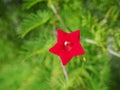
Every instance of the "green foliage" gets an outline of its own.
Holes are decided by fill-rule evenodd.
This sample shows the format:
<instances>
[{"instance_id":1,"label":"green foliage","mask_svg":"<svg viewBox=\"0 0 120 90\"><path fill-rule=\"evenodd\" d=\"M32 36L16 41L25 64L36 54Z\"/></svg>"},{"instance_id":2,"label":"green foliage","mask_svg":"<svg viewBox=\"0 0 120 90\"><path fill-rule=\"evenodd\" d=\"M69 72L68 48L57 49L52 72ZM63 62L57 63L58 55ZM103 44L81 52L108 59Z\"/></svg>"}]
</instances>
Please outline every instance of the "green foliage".
<instances>
[{"instance_id":1,"label":"green foliage","mask_svg":"<svg viewBox=\"0 0 120 90\"><path fill-rule=\"evenodd\" d=\"M24 1L23 8L25 9L29 9L36 4L41 2L45 0L22 0Z\"/></svg>"},{"instance_id":2,"label":"green foliage","mask_svg":"<svg viewBox=\"0 0 120 90\"><path fill-rule=\"evenodd\" d=\"M21 31L23 32L21 36L23 37L32 30L33 30L37 27L46 23L50 18L50 12L48 11L37 11L37 13L36 14L32 14L28 15L26 19L23 21L22 26L22 30L23 30L25 31Z\"/></svg>"},{"instance_id":3,"label":"green foliage","mask_svg":"<svg viewBox=\"0 0 120 90\"><path fill-rule=\"evenodd\" d=\"M23 2L19 2L15 0L11 0L9 2L2 0L0 2L0 7L6 8L1 15L0 20L0 37L1 35L0 42L0 90L114 90L112 89L118 90L119 86L114 82L114 77L118 76L117 77L119 81L119 72L114 76L113 72L114 66L119 66L118 61L117 64L112 64L112 69L110 67L110 59L115 57L115 56L119 57L120 45L120 35L119 22L120 12L119 8L120 4L119 0L95 0L91 1L87 0L23 0ZM73 58L70 62L66 67L69 77L69 81L70 82L66 83L60 61L58 57L48 52L49 48L56 42L55 31L54 29L59 28L63 29L65 31L69 32L67 26L72 31L79 29L81 30L81 43L84 48L86 53L84 56L80 56ZM117 55L109 53L109 45L113 53L117 52ZM112 41L108 39L112 37L114 40ZM24 11L20 8L24 7ZM17 6L20 5L21 7Z\"/></svg>"}]
</instances>

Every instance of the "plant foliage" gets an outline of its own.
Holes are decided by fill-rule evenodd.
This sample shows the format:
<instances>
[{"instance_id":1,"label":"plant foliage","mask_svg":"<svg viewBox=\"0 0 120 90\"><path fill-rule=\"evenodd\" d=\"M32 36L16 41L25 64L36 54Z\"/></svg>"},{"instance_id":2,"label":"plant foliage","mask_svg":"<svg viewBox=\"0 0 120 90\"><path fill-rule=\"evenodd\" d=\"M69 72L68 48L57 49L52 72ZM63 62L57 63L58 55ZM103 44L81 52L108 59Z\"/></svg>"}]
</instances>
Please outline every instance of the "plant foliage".
<instances>
[{"instance_id":1,"label":"plant foliage","mask_svg":"<svg viewBox=\"0 0 120 90\"><path fill-rule=\"evenodd\" d=\"M119 68L120 48L120 27L119 29L120 20L119 22L120 12L119 8L120 6L120 0L91 0L93 1L87 0L22 0L24 1L16 0L0 0L0 10L1 8L0 17L0 37L1 35L0 42L0 90L119 90L120 75ZM61 63L58 57L48 52L49 48L56 42L56 28L60 28L68 32L73 31L79 29L81 30L81 43L85 50L86 54L83 56L79 56L74 58L68 63L66 67L69 77L69 81L70 82L66 83L62 68ZM117 59L117 65L115 62Z\"/></svg>"}]
</instances>

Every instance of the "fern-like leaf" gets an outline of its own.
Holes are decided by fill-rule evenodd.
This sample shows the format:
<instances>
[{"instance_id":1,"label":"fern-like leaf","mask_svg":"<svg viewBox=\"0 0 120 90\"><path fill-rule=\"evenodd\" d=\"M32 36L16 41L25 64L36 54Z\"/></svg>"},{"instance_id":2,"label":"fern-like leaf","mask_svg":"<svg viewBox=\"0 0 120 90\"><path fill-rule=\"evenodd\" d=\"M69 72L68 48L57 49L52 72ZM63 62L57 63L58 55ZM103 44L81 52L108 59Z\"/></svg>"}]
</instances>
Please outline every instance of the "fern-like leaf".
<instances>
[{"instance_id":1,"label":"fern-like leaf","mask_svg":"<svg viewBox=\"0 0 120 90\"><path fill-rule=\"evenodd\" d=\"M45 0L24 0L23 9L30 9L30 8L38 3L42 2L43 1Z\"/></svg>"},{"instance_id":2,"label":"fern-like leaf","mask_svg":"<svg viewBox=\"0 0 120 90\"><path fill-rule=\"evenodd\" d=\"M31 31L37 27L44 24L50 19L51 13L48 11L39 11L35 14L31 13L33 14L31 14L24 20L23 21L21 25L22 30L21 37L23 38L24 37Z\"/></svg>"}]
</instances>

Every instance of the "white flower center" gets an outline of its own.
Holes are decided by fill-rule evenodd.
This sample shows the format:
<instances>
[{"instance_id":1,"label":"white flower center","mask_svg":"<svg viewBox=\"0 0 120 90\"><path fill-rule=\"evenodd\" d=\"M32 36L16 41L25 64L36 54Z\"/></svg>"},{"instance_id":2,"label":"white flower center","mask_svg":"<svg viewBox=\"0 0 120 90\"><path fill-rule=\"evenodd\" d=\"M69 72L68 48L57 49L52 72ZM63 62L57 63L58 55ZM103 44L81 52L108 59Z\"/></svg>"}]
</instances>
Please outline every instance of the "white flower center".
<instances>
[{"instance_id":1,"label":"white flower center","mask_svg":"<svg viewBox=\"0 0 120 90\"><path fill-rule=\"evenodd\" d=\"M65 41L64 44L66 46L71 42Z\"/></svg>"},{"instance_id":2,"label":"white flower center","mask_svg":"<svg viewBox=\"0 0 120 90\"><path fill-rule=\"evenodd\" d=\"M72 44L71 42L67 41L65 41L64 44L65 49L68 51L70 51L71 50L73 45Z\"/></svg>"}]
</instances>

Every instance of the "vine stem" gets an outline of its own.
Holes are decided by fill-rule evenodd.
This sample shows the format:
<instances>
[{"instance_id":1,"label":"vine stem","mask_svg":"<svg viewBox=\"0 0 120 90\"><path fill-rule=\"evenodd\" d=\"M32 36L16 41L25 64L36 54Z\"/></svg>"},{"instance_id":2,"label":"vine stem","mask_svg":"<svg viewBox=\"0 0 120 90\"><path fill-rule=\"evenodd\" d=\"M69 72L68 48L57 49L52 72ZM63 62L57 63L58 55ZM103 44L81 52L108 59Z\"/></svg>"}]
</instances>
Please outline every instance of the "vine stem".
<instances>
[{"instance_id":1,"label":"vine stem","mask_svg":"<svg viewBox=\"0 0 120 90\"><path fill-rule=\"evenodd\" d=\"M65 78L67 83L69 82L69 79L67 71L64 65L63 65L61 60L60 59L61 63L61 64ZM54 30L53 33L56 39L57 36L56 33L56 24L54 24L53 29Z\"/></svg>"},{"instance_id":2,"label":"vine stem","mask_svg":"<svg viewBox=\"0 0 120 90\"><path fill-rule=\"evenodd\" d=\"M57 17L57 18L59 21L67 30L72 31L65 23L61 17L58 13L57 9L55 7L52 3L52 0L49 0L50 7L53 12Z\"/></svg>"},{"instance_id":3,"label":"vine stem","mask_svg":"<svg viewBox=\"0 0 120 90\"><path fill-rule=\"evenodd\" d=\"M64 74L67 84L69 81L69 79L67 71L65 67L62 63L61 61L61 64Z\"/></svg>"},{"instance_id":4,"label":"vine stem","mask_svg":"<svg viewBox=\"0 0 120 90\"><path fill-rule=\"evenodd\" d=\"M51 9L55 15L58 19L61 24L68 30L71 31L71 30L64 22L61 17L58 13L57 9L55 7L52 3L52 0L49 0L49 4ZM64 65L63 65L61 60L60 59L61 63L61 64L65 78L67 83L68 83L69 80L67 71ZM53 31L54 29L53 33L56 39L57 36L56 33L56 24L53 25Z\"/></svg>"}]
</instances>

